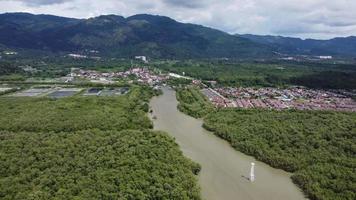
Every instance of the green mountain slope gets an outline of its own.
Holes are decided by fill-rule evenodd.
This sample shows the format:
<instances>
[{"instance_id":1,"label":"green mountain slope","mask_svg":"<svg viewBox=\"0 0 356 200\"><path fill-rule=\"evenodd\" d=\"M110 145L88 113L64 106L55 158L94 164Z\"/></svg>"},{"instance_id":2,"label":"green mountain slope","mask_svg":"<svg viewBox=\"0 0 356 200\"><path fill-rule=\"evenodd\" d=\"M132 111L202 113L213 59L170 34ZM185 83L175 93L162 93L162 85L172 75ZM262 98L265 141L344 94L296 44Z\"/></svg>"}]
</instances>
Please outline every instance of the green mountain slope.
<instances>
[{"instance_id":1,"label":"green mountain slope","mask_svg":"<svg viewBox=\"0 0 356 200\"><path fill-rule=\"evenodd\" d=\"M264 36L245 34L247 35L237 35L238 37L242 37L250 40L257 43L269 46L279 53L291 54L312 55L322 55L345 56L356 56L356 36L334 38L329 40L321 40L307 39L303 40L299 38L286 37L278 36Z\"/></svg>"},{"instance_id":2,"label":"green mountain slope","mask_svg":"<svg viewBox=\"0 0 356 200\"><path fill-rule=\"evenodd\" d=\"M216 58L227 57L231 58L262 57L269 56L273 53L267 46L252 42L248 39L238 37L213 29L197 25L181 23L167 17L142 14L133 16L126 18L114 15L108 15L87 19L75 19L46 15L35 15L24 13L9 13L0 15L0 44L4 45L11 48L19 48L51 51L56 52L80 52L84 50L98 50L102 56L113 56L124 57L138 55L145 55L160 58Z\"/></svg>"}]
</instances>

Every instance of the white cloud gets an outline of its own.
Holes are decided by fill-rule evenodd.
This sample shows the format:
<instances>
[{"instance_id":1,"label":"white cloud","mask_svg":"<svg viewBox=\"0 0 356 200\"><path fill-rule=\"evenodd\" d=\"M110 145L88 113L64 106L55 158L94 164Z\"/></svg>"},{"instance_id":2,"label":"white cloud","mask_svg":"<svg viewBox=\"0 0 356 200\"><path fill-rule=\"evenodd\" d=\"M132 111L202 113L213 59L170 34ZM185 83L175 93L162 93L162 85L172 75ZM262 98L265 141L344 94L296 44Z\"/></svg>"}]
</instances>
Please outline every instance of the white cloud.
<instances>
[{"instance_id":1,"label":"white cloud","mask_svg":"<svg viewBox=\"0 0 356 200\"><path fill-rule=\"evenodd\" d=\"M104 14L116 14L126 16L142 13L165 15L173 18L179 21L200 24L223 30L232 33L243 33L279 35L320 38L328 38L340 36L356 35L356 0L340 0L336 1L324 0L217 0L152 0L148 1L138 0L35 0L0 0L0 12L29 12L39 14L52 14L56 15L80 18L86 18Z\"/></svg>"}]
</instances>

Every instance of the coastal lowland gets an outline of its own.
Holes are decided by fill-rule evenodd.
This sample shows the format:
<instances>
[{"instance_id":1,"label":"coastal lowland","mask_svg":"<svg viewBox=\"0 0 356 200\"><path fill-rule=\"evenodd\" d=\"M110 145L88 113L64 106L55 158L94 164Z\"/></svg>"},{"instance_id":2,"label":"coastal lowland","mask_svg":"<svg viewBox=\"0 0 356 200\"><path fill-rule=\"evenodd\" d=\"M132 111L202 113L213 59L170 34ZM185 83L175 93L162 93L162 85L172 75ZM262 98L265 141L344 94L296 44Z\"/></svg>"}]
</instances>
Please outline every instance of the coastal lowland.
<instances>
[{"instance_id":1,"label":"coastal lowland","mask_svg":"<svg viewBox=\"0 0 356 200\"><path fill-rule=\"evenodd\" d=\"M285 70L280 68L271 70L271 74L256 82L245 74L254 73L271 65L253 63L251 69L245 68L247 64L240 64L244 69L234 69L222 64L222 68L217 71L219 79L208 79L211 74L196 74L192 71L182 72L179 66L171 71L161 65L168 61L158 61L151 64L140 61L130 65L102 67L104 66L82 67L74 65L63 70L59 76L43 78L43 71L37 70L30 73L11 71L1 82L0 113L0 135L2 139L0 144L2 163L0 196L5 199L21 198L25 196L49 199L68 199L76 197L89 199L108 198L137 199L202 199L197 174L205 167L185 157L174 139L165 132L153 130L153 120L157 119L149 104L150 98L162 94L161 87L169 87L176 90L177 108L183 113L203 120L203 127L229 143L231 147L271 166L292 173L290 181L296 184L308 198L313 200L344 199L355 199L355 168L356 118L355 87L351 84L349 88L343 88L336 82L332 85L312 88L306 84L296 85L288 81L314 75L303 68L299 69L286 65ZM244 73L238 75L230 76L224 72L228 69ZM289 78L274 82L270 79L272 74L277 77L284 76ZM343 76L350 66L346 65L338 75ZM326 71L318 65L316 75ZM22 154L26 159L11 159L21 157ZM70 166L81 166L81 170ZM57 166L65 166L61 171ZM74 59L74 63L83 61ZM198 66L193 65L191 71Z\"/></svg>"},{"instance_id":2,"label":"coastal lowland","mask_svg":"<svg viewBox=\"0 0 356 200\"><path fill-rule=\"evenodd\" d=\"M233 200L237 199L248 200L270 199L275 200L356 200L356 45L354 11L355 1L329 1L323 0L287 1L272 3L263 0L243 1L185 1L181 0L131 1L112 1L37 0L1 1L0 24L0 200ZM24 13L29 10L38 13L58 13L64 16ZM125 16L110 14L91 16L105 12L124 13ZM279 35L254 35L253 32ZM201 21L202 25L191 23Z\"/></svg>"},{"instance_id":3,"label":"coastal lowland","mask_svg":"<svg viewBox=\"0 0 356 200\"><path fill-rule=\"evenodd\" d=\"M25 97L17 95L6 95L0 98L0 199L8 200L17 199L200 199L200 191L195 174L199 172L201 166L183 156L173 138L162 132L152 130L152 123L147 116L147 103L152 96L157 94L155 90L147 86L141 86L133 85L127 94L116 96L88 96L78 95L70 97L56 98L45 96L32 95ZM35 93L40 92L32 88L31 92Z\"/></svg>"}]
</instances>

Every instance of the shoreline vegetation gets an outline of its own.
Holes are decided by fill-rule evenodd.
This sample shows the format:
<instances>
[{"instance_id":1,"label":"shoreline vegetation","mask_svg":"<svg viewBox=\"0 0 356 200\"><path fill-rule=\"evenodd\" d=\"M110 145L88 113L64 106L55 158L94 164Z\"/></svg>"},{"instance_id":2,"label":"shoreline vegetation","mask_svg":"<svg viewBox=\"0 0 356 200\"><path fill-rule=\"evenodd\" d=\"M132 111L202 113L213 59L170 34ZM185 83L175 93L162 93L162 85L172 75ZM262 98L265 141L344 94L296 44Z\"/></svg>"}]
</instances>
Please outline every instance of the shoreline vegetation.
<instances>
[{"instance_id":1,"label":"shoreline vegetation","mask_svg":"<svg viewBox=\"0 0 356 200\"><path fill-rule=\"evenodd\" d=\"M350 113L327 111L298 111L294 110L276 111L264 109L217 109L213 107L197 88L188 87L184 89L178 87L177 91L178 109L186 114L196 118L203 118L204 122L203 127L230 143L233 148L277 168L293 173L292 181L299 186L310 199L315 200L355 199L356 188L355 184L356 178L354 171L356 167L356 113Z\"/></svg>"},{"instance_id":2,"label":"shoreline vegetation","mask_svg":"<svg viewBox=\"0 0 356 200\"><path fill-rule=\"evenodd\" d=\"M201 199L200 190L196 176L200 170L200 165L185 157L179 148L174 139L164 132L152 130L153 125L147 114L148 110L147 106L151 97L160 93L144 86L132 86L128 94L117 97L81 97L77 96L59 99L43 98L24 98L0 97L0 199L8 200L13 199L183 199Z\"/></svg>"},{"instance_id":3,"label":"shoreline vegetation","mask_svg":"<svg viewBox=\"0 0 356 200\"><path fill-rule=\"evenodd\" d=\"M214 106L211 103L207 101L206 97L196 88L190 87L188 87L185 89L178 88L177 91L176 96L179 103L178 105L178 109L182 112L195 118L201 118L205 116L209 113L215 110Z\"/></svg>"}]
</instances>

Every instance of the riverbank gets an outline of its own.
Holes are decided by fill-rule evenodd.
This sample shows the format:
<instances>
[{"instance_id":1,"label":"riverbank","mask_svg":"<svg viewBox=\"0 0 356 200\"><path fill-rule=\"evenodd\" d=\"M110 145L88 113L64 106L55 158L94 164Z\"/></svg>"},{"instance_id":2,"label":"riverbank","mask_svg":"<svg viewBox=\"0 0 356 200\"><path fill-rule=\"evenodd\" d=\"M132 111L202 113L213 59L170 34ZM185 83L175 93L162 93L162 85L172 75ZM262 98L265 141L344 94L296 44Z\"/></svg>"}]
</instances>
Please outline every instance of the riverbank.
<instances>
[{"instance_id":1,"label":"riverbank","mask_svg":"<svg viewBox=\"0 0 356 200\"><path fill-rule=\"evenodd\" d=\"M225 108L217 109L212 112L206 112L205 106L199 109L181 110L188 114L197 110L201 113L209 113L202 116L204 119L203 127L223 139L229 142L233 148L248 155L254 156L257 159L270 165L293 173L292 179L294 183L301 187L310 199L320 200L327 199L356 199L354 180L356 178L353 172L356 161L352 147L352 144L356 143L355 137L356 117L356 113L329 111L309 111L287 110L279 111L264 109L241 109ZM208 101L203 98L195 99L195 103L190 97L200 92L196 88L178 89L180 105L205 105Z\"/></svg>"},{"instance_id":2,"label":"riverbank","mask_svg":"<svg viewBox=\"0 0 356 200\"><path fill-rule=\"evenodd\" d=\"M158 119L153 120L155 129L166 131L174 137L185 155L202 166L202 170L199 175L199 181L202 191L202 198L208 200L218 200L222 199L226 200L239 199L249 200L270 199L287 199L296 200L305 199L301 191L291 182L290 178L291 174L281 170L275 169L261 162L255 160L253 157L247 156L233 149L229 143L217 137L212 133L202 128L203 121L195 119L182 113L177 110L177 103L175 91L163 87L164 94L158 97L154 97L151 101L150 105L153 111L153 115ZM249 182L248 177L251 162L256 162L256 182Z\"/></svg>"}]
</instances>

